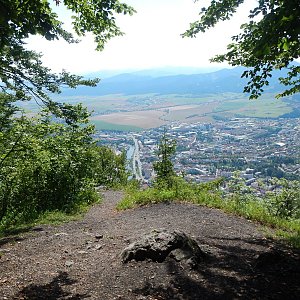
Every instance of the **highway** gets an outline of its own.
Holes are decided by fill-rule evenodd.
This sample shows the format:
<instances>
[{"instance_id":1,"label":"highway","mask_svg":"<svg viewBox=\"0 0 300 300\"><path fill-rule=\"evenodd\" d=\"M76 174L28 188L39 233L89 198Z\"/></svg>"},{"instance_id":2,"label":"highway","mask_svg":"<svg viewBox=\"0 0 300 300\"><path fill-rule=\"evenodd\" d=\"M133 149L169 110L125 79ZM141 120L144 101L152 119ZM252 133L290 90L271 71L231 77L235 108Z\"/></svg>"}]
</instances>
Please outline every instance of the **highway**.
<instances>
[{"instance_id":1,"label":"highway","mask_svg":"<svg viewBox=\"0 0 300 300\"><path fill-rule=\"evenodd\" d=\"M134 142L134 149L132 157L132 167L133 177L137 179L139 181L144 181L144 178L142 174L142 165L140 159L139 149L138 140L133 136L131 136Z\"/></svg>"}]
</instances>

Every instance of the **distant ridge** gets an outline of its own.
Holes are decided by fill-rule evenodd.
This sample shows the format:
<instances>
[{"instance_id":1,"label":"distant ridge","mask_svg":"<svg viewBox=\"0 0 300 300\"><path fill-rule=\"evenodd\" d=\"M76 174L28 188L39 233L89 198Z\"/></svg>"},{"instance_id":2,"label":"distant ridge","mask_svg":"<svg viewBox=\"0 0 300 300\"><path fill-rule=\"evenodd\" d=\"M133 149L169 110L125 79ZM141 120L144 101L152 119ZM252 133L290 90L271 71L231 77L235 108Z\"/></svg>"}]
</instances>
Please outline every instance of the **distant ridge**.
<instances>
[{"instance_id":1,"label":"distant ridge","mask_svg":"<svg viewBox=\"0 0 300 300\"><path fill-rule=\"evenodd\" d=\"M230 92L235 93L243 93L243 88L248 80L240 77L246 68L238 67L230 69L223 69L209 73L191 74L164 76L158 77L152 76L150 70L129 73L125 73L102 79L97 87L92 88L88 87L79 87L76 89L66 89L62 92L64 96L98 96L112 94L122 94L126 95L147 94L151 93L160 94L182 94L198 95L220 93ZM285 75L287 71L275 71L268 87L264 87L266 92L278 92L284 90L284 87L278 83L278 78ZM152 74L158 73L152 69Z\"/></svg>"},{"instance_id":2,"label":"distant ridge","mask_svg":"<svg viewBox=\"0 0 300 300\"><path fill-rule=\"evenodd\" d=\"M120 70L106 70L95 72L84 74L84 76L89 77L98 77L103 79L115 76L121 74L128 74L128 73L141 76L162 77L166 76L183 75L199 74L215 72L216 71L222 69L222 67L161 67L157 68L138 70L134 69Z\"/></svg>"}]
</instances>

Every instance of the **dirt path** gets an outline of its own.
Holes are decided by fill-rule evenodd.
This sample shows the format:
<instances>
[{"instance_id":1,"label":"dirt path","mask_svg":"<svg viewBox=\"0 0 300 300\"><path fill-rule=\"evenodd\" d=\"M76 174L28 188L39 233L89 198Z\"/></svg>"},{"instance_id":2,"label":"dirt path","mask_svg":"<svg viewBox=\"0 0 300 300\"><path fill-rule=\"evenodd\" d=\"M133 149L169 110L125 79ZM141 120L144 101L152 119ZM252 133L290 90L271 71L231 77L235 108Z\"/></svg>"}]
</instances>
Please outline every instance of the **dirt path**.
<instances>
[{"instance_id":1,"label":"dirt path","mask_svg":"<svg viewBox=\"0 0 300 300\"><path fill-rule=\"evenodd\" d=\"M44 226L37 228L29 234L17 238L0 240L0 299L131 299L232 299L236 298L249 299L299 299L300 291L300 268L299 253L285 248L277 256L268 249L277 247L273 242L265 239L261 228L247 220L222 213L221 211L187 204L160 204L117 213L114 207L123 195L119 192L107 191L104 195L104 203L93 207L81 221L73 222L58 227ZM172 230L181 230L195 238L201 248L209 254L209 259L198 266L197 270L191 270L168 258L163 263L145 262L131 262L125 265L121 263L120 253L129 243L152 230L161 228ZM263 253L272 253L263 260L264 256L257 257Z\"/></svg>"}]
</instances>

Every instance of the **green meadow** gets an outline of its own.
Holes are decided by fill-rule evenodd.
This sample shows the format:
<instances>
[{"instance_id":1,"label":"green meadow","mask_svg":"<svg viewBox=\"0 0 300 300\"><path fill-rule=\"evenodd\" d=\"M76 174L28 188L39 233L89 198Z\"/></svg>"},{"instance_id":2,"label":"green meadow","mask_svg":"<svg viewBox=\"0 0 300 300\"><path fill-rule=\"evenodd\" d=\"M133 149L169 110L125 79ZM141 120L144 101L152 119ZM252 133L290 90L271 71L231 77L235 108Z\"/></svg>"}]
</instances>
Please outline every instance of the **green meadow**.
<instances>
[{"instance_id":1,"label":"green meadow","mask_svg":"<svg viewBox=\"0 0 300 300\"><path fill-rule=\"evenodd\" d=\"M125 131L123 132L130 131L135 131L137 132L143 130L142 128L136 126L126 125L122 125L110 123L99 120L92 120L91 123L95 125L96 129L100 131L101 130L121 131Z\"/></svg>"}]
</instances>

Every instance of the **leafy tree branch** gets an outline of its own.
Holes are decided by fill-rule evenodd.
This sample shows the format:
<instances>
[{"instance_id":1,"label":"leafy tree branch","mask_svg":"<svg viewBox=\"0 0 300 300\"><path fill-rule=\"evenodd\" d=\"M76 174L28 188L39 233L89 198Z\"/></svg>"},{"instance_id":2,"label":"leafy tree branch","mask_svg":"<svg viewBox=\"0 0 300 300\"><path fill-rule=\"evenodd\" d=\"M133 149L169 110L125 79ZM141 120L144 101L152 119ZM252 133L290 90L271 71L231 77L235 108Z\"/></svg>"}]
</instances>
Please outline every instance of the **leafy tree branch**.
<instances>
[{"instance_id":1,"label":"leafy tree branch","mask_svg":"<svg viewBox=\"0 0 300 300\"><path fill-rule=\"evenodd\" d=\"M210 60L214 62L227 62L233 66L244 66L248 69L241 76L250 79L245 87L244 92L250 93L250 99L258 98L269 83L269 79L272 75L272 70L287 68L289 71L287 76L280 78L280 82L287 87L283 92L276 96L279 97L291 95L300 92L300 67L291 63L300 57L300 1L281 0L259 0L256 7L249 12L249 22L241 25L242 33L232 37L232 43L227 46L227 53L218 55ZM202 8L199 20L191 24L189 29L182 35L185 37L195 37L198 33L206 31L221 21L228 20L236 13L236 9L245 1L241 0L237 1L233 0L213 0L207 8Z\"/></svg>"},{"instance_id":2,"label":"leafy tree branch","mask_svg":"<svg viewBox=\"0 0 300 300\"><path fill-rule=\"evenodd\" d=\"M41 61L41 55L33 51L27 50L24 40L32 35L39 35L48 40L62 39L69 43L76 43L79 41L74 38L73 34L65 30L62 23L52 9L50 5L51 1L43 0L32 0L28 1L16 0L0 0L0 90L4 93L14 96L14 100L28 100L33 99L46 105L53 108L56 106L56 111L60 110L60 106L50 100L49 93L61 93L61 88L65 86L73 88L79 85L95 86L99 81L99 79L87 80L80 76L75 76L63 70L60 74L53 74L50 69L44 66ZM135 12L133 8L116 0L102 1L95 0L91 1L83 0L66 0L64 1L53 1L58 5L65 5L73 14L73 27L75 31L79 36L83 36L89 32L93 33L97 46L97 50L102 50L106 42L113 37L123 35L116 23L115 14L127 14L131 15Z\"/></svg>"}]
</instances>

